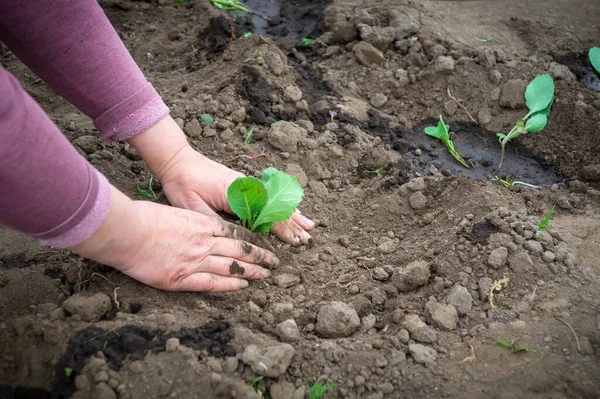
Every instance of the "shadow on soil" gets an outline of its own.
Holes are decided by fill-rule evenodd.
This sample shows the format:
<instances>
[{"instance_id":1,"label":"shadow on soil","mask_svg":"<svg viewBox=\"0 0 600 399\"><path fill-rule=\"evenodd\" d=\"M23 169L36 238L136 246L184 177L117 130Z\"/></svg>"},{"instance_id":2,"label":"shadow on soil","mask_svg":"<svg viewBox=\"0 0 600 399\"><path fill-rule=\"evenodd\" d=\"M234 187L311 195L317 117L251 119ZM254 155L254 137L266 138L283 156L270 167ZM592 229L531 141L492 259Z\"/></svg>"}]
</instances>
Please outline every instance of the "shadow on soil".
<instances>
[{"instance_id":1,"label":"shadow on soil","mask_svg":"<svg viewBox=\"0 0 600 399\"><path fill-rule=\"evenodd\" d=\"M567 66L571 72L573 72L579 81L584 82L587 87L600 92L600 75L596 72L592 66L587 53L570 53L554 57L556 62Z\"/></svg>"}]
</instances>

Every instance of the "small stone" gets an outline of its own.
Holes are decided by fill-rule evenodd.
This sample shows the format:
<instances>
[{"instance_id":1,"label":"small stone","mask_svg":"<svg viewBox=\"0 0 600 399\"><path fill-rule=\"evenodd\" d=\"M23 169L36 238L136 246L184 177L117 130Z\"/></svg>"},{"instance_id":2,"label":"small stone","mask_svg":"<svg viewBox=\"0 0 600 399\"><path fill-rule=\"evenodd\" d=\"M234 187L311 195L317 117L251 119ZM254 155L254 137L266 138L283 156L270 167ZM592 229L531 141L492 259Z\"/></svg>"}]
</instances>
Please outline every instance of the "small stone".
<instances>
[{"instance_id":1,"label":"small stone","mask_svg":"<svg viewBox=\"0 0 600 399\"><path fill-rule=\"evenodd\" d=\"M213 137L217 135L217 130L211 127L207 127L209 126L202 128L202 132L203 136L209 138L209 137Z\"/></svg>"},{"instance_id":2,"label":"small stone","mask_svg":"<svg viewBox=\"0 0 600 399\"><path fill-rule=\"evenodd\" d=\"M461 285L457 284L452 289L450 293L447 298L448 303L455 307L459 317L465 316L471 311L473 299L471 295L467 289Z\"/></svg>"},{"instance_id":3,"label":"small stone","mask_svg":"<svg viewBox=\"0 0 600 399\"><path fill-rule=\"evenodd\" d=\"M486 70L489 70L493 68L496 64L496 58L493 52L488 48L484 48L479 52L480 64L483 65Z\"/></svg>"},{"instance_id":4,"label":"small stone","mask_svg":"<svg viewBox=\"0 0 600 399\"><path fill-rule=\"evenodd\" d=\"M239 365L239 360L235 357L228 357L227 359L226 357L223 367L223 369L226 374L233 374L237 369Z\"/></svg>"},{"instance_id":5,"label":"small stone","mask_svg":"<svg viewBox=\"0 0 600 399\"><path fill-rule=\"evenodd\" d=\"M538 241L532 240L526 240L524 244L524 248L531 253L536 254L540 254L544 251L542 245Z\"/></svg>"},{"instance_id":6,"label":"small stone","mask_svg":"<svg viewBox=\"0 0 600 399\"><path fill-rule=\"evenodd\" d=\"M291 163L286 166L286 173L290 174L296 177L298 181L302 187L306 187L308 183L308 179L306 174L302 168L299 165Z\"/></svg>"},{"instance_id":7,"label":"small stone","mask_svg":"<svg viewBox=\"0 0 600 399\"><path fill-rule=\"evenodd\" d=\"M427 284L430 276L429 263L422 261L413 261L406 266L397 268L394 272L391 279L392 284L401 292L409 292L414 290L421 286Z\"/></svg>"},{"instance_id":8,"label":"small stone","mask_svg":"<svg viewBox=\"0 0 600 399\"><path fill-rule=\"evenodd\" d=\"M108 382L109 378L109 376L107 372L102 370L103 371L99 371L94 377L94 382L97 383L104 382Z\"/></svg>"},{"instance_id":9,"label":"small stone","mask_svg":"<svg viewBox=\"0 0 600 399\"><path fill-rule=\"evenodd\" d=\"M168 352L172 352L176 351L179 347L180 346L180 342L178 338L169 338L166 342L166 346L165 350Z\"/></svg>"},{"instance_id":10,"label":"small stone","mask_svg":"<svg viewBox=\"0 0 600 399\"><path fill-rule=\"evenodd\" d=\"M271 125L268 135L269 144L281 151L296 152L299 140L305 135L305 131L297 125L293 123L285 121L279 121Z\"/></svg>"},{"instance_id":11,"label":"small stone","mask_svg":"<svg viewBox=\"0 0 600 399\"><path fill-rule=\"evenodd\" d=\"M394 252L398 249L398 244L397 242L393 240L388 240L390 241L385 241L381 243L378 247L379 251L385 254L390 254Z\"/></svg>"},{"instance_id":12,"label":"small stone","mask_svg":"<svg viewBox=\"0 0 600 399\"><path fill-rule=\"evenodd\" d=\"M394 392L394 387L392 383L388 382L385 382L380 384L376 387L376 389L379 393L380 392L385 395L388 395Z\"/></svg>"},{"instance_id":13,"label":"small stone","mask_svg":"<svg viewBox=\"0 0 600 399\"><path fill-rule=\"evenodd\" d=\"M287 86L284 90L284 100L288 102L296 102L301 100L303 96L303 94L300 88L296 86L292 85L293 86Z\"/></svg>"},{"instance_id":14,"label":"small stone","mask_svg":"<svg viewBox=\"0 0 600 399\"><path fill-rule=\"evenodd\" d=\"M324 305L320 310L317 316L317 322L315 327L316 331L326 338L348 337L357 331L360 325L360 320L356 311L346 304L341 302L331 302L331 303Z\"/></svg>"},{"instance_id":15,"label":"small stone","mask_svg":"<svg viewBox=\"0 0 600 399\"><path fill-rule=\"evenodd\" d=\"M511 79L505 83L501 88L501 95L499 101L500 106L504 108L517 109L525 106L525 99L524 94L528 83L524 80L520 79Z\"/></svg>"},{"instance_id":16,"label":"small stone","mask_svg":"<svg viewBox=\"0 0 600 399\"><path fill-rule=\"evenodd\" d=\"M555 261L556 256L553 252L549 251L545 251L542 255L542 257L543 261L547 263L551 263Z\"/></svg>"},{"instance_id":17,"label":"small stone","mask_svg":"<svg viewBox=\"0 0 600 399\"><path fill-rule=\"evenodd\" d=\"M358 37L358 32L354 24L350 22L343 20L339 20L334 23L332 28L333 40L336 43L342 44L346 44L356 40Z\"/></svg>"},{"instance_id":18,"label":"small stone","mask_svg":"<svg viewBox=\"0 0 600 399\"><path fill-rule=\"evenodd\" d=\"M75 385L78 390L83 391L89 391L91 388L91 384L88 377L84 374L79 374L75 379Z\"/></svg>"},{"instance_id":19,"label":"small stone","mask_svg":"<svg viewBox=\"0 0 600 399\"><path fill-rule=\"evenodd\" d=\"M361 319L361 327L363 331L367 331L374 327L376 323L376 316L372 314L369 314Z\"/></svg>"},{"instance_id":20,"label":"small stone","mask_svg":"<svg viewBox=\"0 0 600 399\"><path fill-rule=\"evenodd\" d=\"M415 178L413 179L412 179L404 185L405 187L414 192L422 191L426 189L426 184L424 178Z\"/></svg>"},{"instance_id":21,"label":"small stone","mask_svg":"<svg viewBox=\"0 0 600 399\"><path fill-rule=\"evenodd\" d=\"M97 385L96 386L92 393L91 398L92 399L117 399L117 397L115 393L105 382L102 382Z\"/></svg>"},{"instance_id":22,"label":"small stone","mask_svg":"<svg viewBox=\"0 0 600 399\"><path fill-rule=\"evenodd\" d=\"M300 283L301 281L300 277L293 274L287 273L282 273L284 274L279 274L274 277L274 282L277 287L287 289L285 288L290 288Z\"/></svg>"},{"instance_id":23,"label":"small stone","mask_svg":"<svg viewBox=\"0 0 600 399\"><path fill-rule=\"evenodd\" d=\"M382 63L386 60L382 52L376 48L372 44L362 41L353 46L352 51L355 57L361 64L366 66L368 65Z\"/></svg>"},{"instance_id":24,"label":"small stone","mask_svg":"<svg viewBox=\"0 0 600 399\"><path fill-rule=\"evenodd\" d=\"M284 374L291 363L292 359L295 354L295 350L290 344L284 343L277 343L275 344L258 346L253 344L246 347L242 356L242 361L249 366L255 374L262 375L273 378L277 378Z\"/></svg>"},{"instance_id":25,"label":"small stone","mask_svg":"<svg viewBox=\"0 0 600 399\"><path fill-rule=\"evenodd\" d=\"M142 373L142 372L144 369L143 363L140 361L134 361L129 365L129 369L132 373L137 374Z\"/></svg>"},{"instance_id":26,"label":"small stone","mask_svg":"<svg viewBox=\"0 0 600 399\"><path fill-rule=\"evenodd\" d=\"M452 74L455 68L455 63L453 58L449 56L440 56L435 59L433 67L434 72L440 75L448 75Z\"/></svg>"},{"instance_id":27,"label":"small stone","mask_svg":"<svg viewBox=\"0 0 600 399\"><path fill-rule=\"evenodd\" d=\"M220 360L216 359L213 358L206 361L206 366L212 371L219 374L223 372L223 367Z\"/></svg>"},{"instance_id":28,"label":"small stone","mask_svg":"<svg viewBox=\"0 0 600 399\"><path fill-rule=\"evenodd\" d=\"M410 335L408 330L403 328L396 334L396 336L401 343L406 344L408 343L410 339ZM436 333L434 332L433 332L434 334Z\"/></svg>"},{"instance_id":29,"label":"small stone","mask_svg":"<svg viewBox=\"0 0 600 399\"><path fill-rule=\"evenodd\" d=\"M434 365L437 358L437 352L433 348L420 344L409 344L409 351L413 358L415 362L420 364L424 364L428 366Z\"/></svg>"},{"instance_id":30,"label":"small stone","mask_svg":"<svg viewBox=\"0 0 600 399\"><path fill-rule=\"evenodd\" d=\"M425 316L432 325L446 331L451 331L457 328L458 317L457 310L452 305L435 302L428 302L425 306Z\"/></svg>"},{"instance_id":31,"label":"small stone","mask_svg":"<svg viewBox=\"0 0 600 399\"><path fill-rule=\"evenodd\" d=\"M496 85L500 84L502 77L501 73L496 69L495 69L491 71L489 75L489 79L491 83Z\"/></svg>"},{"instance_id":32,"label":"small stone","mask_svg":"<svg viewBox=\"0 0 600 399\"><path fill-rule=\"evenodd\" d=\"M418 191L410 195L409 200L409 204L412 209L419 210L425 208L427 204L427 200L425 196L422 192Z\"/></svg>"},{"instance_id":33,"label":"small stone","mask_svg":"<svg viewBox=\"0 0 600 399\"><path fill-rule=\"evenodd\" d=\"M281 341L284 342L289 343L298 341L300 338L300 333L298 327L294 319L289 319L277 325L277 333Z\"/></svg>"},{"instance_id":34,"label":"small stone","mask_svg":"<svg viewBox=\"0 0 600 399\"><path fill-rule=\"evenodd\" d=\"M521 273L529 271L532 271L533 263L532 259L526 251L520 251L510 258L510 267L513 271L517 273Z\"/></svg>"},{"instance_id":35,"label":"small stone","mask_svg":"<svg viewBox=\"0 0 600 399\"><path fill-rule=\"evenodd\" d=\"M432 343L436 341L437 337L437 333L430 327L424 322L420 319L418 315L407 315L404 320L403 325L405 331L409 332L412 339L416 341L428 343ZM407 343L408 339L404 342L399 336L399 338L403 343Z\"/></svg>"},{"instance_id":36,"label":"small stone","mask_svg":"<svg viewBox=\"0 0 600 399\"><path fill-rule=\"evenodd\" d=\"M491 278L487 277L483 277L479 279L478 284L480 299L480 300L484 302L488 300L488 295L491 288L493 284L493 280Z\"/></svg>"},{"instance_id":37,"label":"small stone","mask_svg":"<svg viewBox=\"0 0 600 399\"><path fill-rule=\"evenodd\" d=\"M575 75L571 72L568 66L554 62L551 62L549 68L549 72L551 76L557 80L574 81L576 80Z\"/></svg>"},{"instance_id":38,"label":"small stone","mask_svg":"<svg viewBox=\"0 0 600 399\"><path fill-rule=\"evenodd\" d=\"M478 111L478 119L481 124L486 125L491 122L492 118L491 110L487 108L483 108Z\"/></svg>"},{"instance_id":39,"label":"small stone","mask_svg":"<svg viewBox=\"0 0 600 399\"><path fill-rule=\"evenodd\" d=\"M186 135L192 138L198 138L202 136L203 129L198 119L197 118L193 118L192 120L185 124L184 131Z\"/></svg>"},{"instance_id":40,"label":"small stone","mask_svg":"<svg viewBox=\"0 0 600 399\"><path fill-rule=\"evenodd\" d=\"M377 93L372 97L371 98L371 104L376 108L380 108L384 106L387 102L389 98L382 93Z\"/></svg>"},{"instance_id":41,"label":"small stone","mask_svg":"<svg viewBox=\"0 0 600 399\"><path fill-rule=\"evenodd\" d=\"M488 266L492 267L494 269L499 269L505 265L508 258L508 249L505 247L500 247L493 250L490 254L487 261Z\"/></svg>"},{"instance_id":42,"label":"small stone","mask_svg":"<svg viewBox=\"0 0 600 399\"><path fill-rule=\"evenodd\" d=\"M428 225L432 223L435 219L435 218L434 214L430 213L427 213L423 215L423 223L427 224Z\"/></svg>"},{"instance_id":43,"label":"small stone","mask_svg":"<svg viewBox=\"0 0 600 399\"><path fill-rule=\"evenodd\" d=\"M109 296L103 293L97 292L80 292L70 297L62 303L62 308L70 314L79 316L82 320L87 322L100 320L111 308L111 300Z\"/></svg>"},{"instance_id":44,"label":"small stone","mask_svg":"<svg viewBox=\"0 0 600 399\"><path fill-rule=\"evenodd\" d=\"M72 141L73 145L77 146L87 154L90 154L100 150L101 149L100 140L99 138L89 135L84 135L86 136L81 136Z\"/></svg>"},{"instance_id":45,"label":"small stone","mask_svg":"<svg viewBox=\"0 0 600 399\"><path fill-rule=\"evenodd\" d=\"M172 389L172 385L170 384L166 381L160 381L158 385L158 395L161 397L165 397L169 395L171 393Z\"/></svg>"},{"instance_id":46,"label":"small stone","mask_svg":"<svg viewBox=\"0 0 600 399\"><path fill-rule=\"evenodd\" d=\"M294 384L290 382L286 381L277 381L271 385L269 389L270 397L273 399L292 399L296 389Z\"/></svg>"},{"instance_id":47,"label":"small stone","mask_svg":"<svg viewBox=\"0 0 600 399\"><path fill-rule=\"evenodd\" d=\"M389 275L385 270L383 267L377 267L372 270L372 273L373 279L380 281L385 281L389 279Z\"/></svg>"}]
</instances>

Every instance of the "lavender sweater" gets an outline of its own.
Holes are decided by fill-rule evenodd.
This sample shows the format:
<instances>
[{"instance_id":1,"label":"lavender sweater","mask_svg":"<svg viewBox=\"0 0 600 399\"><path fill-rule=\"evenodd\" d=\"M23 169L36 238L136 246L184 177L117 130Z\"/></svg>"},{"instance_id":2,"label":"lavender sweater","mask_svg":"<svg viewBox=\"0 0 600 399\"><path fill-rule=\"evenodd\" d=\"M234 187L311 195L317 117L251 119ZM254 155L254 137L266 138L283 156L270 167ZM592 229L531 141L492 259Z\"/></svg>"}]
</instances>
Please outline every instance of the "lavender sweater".
<instances>
[{"instance_id":1,"label":"lavender sweater","mask_svg":"<svg viewBox=\"0 0 600 399\"><path fill-rule=\"evenodd\" d=\"M0 5L0 39L24 63L81 111L93 119L96 127L107 141L126 140L146 130L168 114L168 108L134 62L96 0L37 0L33 1L1 0ZM82 157L11 74L0 67L0 223L42 240L45 244L60 247L70 247L88 238L99 226L107 215L110 203L110 186L107 180Z\"/></svg>"}]
</instances>

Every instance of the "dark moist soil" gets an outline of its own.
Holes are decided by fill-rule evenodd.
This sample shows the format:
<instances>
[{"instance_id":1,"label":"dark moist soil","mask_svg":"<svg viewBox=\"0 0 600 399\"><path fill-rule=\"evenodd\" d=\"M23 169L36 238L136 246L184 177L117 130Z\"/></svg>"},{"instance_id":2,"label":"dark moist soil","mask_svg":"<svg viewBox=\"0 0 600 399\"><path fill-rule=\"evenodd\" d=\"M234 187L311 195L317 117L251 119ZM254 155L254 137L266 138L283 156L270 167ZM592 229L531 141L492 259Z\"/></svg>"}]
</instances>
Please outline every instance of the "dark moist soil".
<instances>
[{"instance_id":1,"label":"dark moist soil","mask_svg":"<svg viewBox=\"0 0 600 399\"><path fill-rule=\"evenodd\" d=\"M574 73L578 80L584 84L589 88L600 92L600 75L592 66L587 52L582 53L570 53L553 57L557 62L567 66L570 71Z\"/></svg>"}]
</instances>

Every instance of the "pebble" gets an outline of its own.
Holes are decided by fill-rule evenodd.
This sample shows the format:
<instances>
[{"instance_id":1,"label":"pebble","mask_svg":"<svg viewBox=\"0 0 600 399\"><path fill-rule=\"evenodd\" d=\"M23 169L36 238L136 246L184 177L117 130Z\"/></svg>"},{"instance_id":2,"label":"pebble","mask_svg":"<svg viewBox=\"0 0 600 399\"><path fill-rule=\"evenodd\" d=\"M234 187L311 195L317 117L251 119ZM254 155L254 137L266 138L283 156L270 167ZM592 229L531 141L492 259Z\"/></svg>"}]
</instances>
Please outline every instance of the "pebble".
<instances>
[{"instance_id":1,"label":"pebble","mask_svg":"<svg viewBox=\"0 0 600 399\"><path fill-rule=\"evenodd\" d=\"M64 310L72 315L77 315L84 321L98 321L110 310L112 305L110 297L106 294L98 292L81 292L70 297L62 303L62 307Z\"/></svg>"},{"instance_id":2,"label":"pebble","mask_svg":"<svg viewBox=\"0 0 600 399\"><path fill-rule=\"evenodd\" d=\"M300 333L298 327L294 319L289 319L277 325L276 331L279 337L282 342L290 343L298 341L300 338Z\"/></svg>"},{"instance_id":3,"label":"pebble","mask_svg":"<svg viewBox=\"0 0 600 399\"><path fill-rule=\"evenodd\" d=\"M239 364L239 360L235 357L227 357L224 362L223 369L226 374L233 374L238 368Z\"/></svg>"},{"instance_id":4,"label":"pebble","mask_svg":"<svg viewBox=\"0 0 600 399\"><path fill-rule=\"evenodd\" d=\"M137 374L142 373L143 369L144 371L143 363L140 361L134 361L129 365L129 369L132 373Z\"/></svg>"},{"instance_id":5,"label":"pebble","mask_svg":"<svg viewBox=\"0 0 600 399\"><path fill-rule=\"evenodd\" d=\"M377 93L372 97L371 98L371 104L376 108L380 108L384 106L387 102L389 98L382 93Z\"/></svg>"},{"instance_id":6,"label":"pebble","mask_svg":"<svg viewBox=\"0 0 600 399\"><path fill-rule=\"evenodd\" d=\"M96 386L92 393L91 398L92 399L116 399L117 397L115 393L105 382L102 382L97 385Z\"/></svg>"},{"instance_id":7,"label":"pebble","mask_svg":"<svg viewBox=\"0 0 600 399\"><path fill-rule=\"evenodd\" d=\"M342 302L332 302L323 306L322 306L317 316L317 322L315 328L321 335L327 338L332 338L347 337L355 333L358 329L360 325L360 320L356 311L346 304Z\"/></svg>"},{"instance_id":8,"label":"pebble","mask_svg":"<svg viewBox=\"0 0 600 399\"><path fill-rule=\"evenodd\" d=\"M373 279L380 281L384 281L388 280L390 276L383 267L377 267L372 270L372 273Z\"/></svg>"},{"instance_id":9,"label":"pebble","mask_svg":"<svg viewBox=\"0 0 600 399\"><path fill-rule=\"evenodd\" d=\"M556 257L554 253L550 251L545 251L542 255L542 257L543 261L547 263L551 263L554 261Z\"/></svg>"},{"instance_id":10,"label":"pebble","mask_svg":"<svg viewBox=\"0 0 600 399\"><path fill-rule=\"evenodd\" d=\"M296 102L302 100L303 94L300 88L292 85L293 86L287 86L284 90L284 100L288 102Z\"/></svg>"},{"instance_id":11,"label":"pebble","mask_svg":"<svg viewBox=\"0 0 600 399\"><path fill-rule=\"evenodd\" d=\"M410 332L410 338L416 341L428 343L432 343L436 341L437 337L436 331L434 330L419 318L419 315L407 315L404 320L403 325L404 331L408 331L402 338L398 332L398 337L402 343L406 343L408 342L408 338L405 342L403 340Z\"/></svg>"},{"instance_id":12,"label":"pebble","mask_svg":"<svg viewBox=\"0 0 600 399\"><path fill-rule=\"evenodd\" d=\"M425 316L432 325L444 331L451 331L456 329L458 321L458 314L456 308L449 304L444 304L430 301L425 306Z\"/></svg>"},{"instance_id":13,"label":"pebble","mask_svg":"<svg viewBox=\"0 0 600 399\"><path fill-rule=\"evenodd\" d=\"M448 303L455 307L458 314L458 316L465 316L470 311L472 307L473 299L471 295L467 289L461 285L457 284L452 289L450 293L447 298Z\"/></svg>"},{"instance_id":14,"label":"pebble","mask_svg":"<svg viewBox=\"0 0 600 399\"><path fill-rule=\"evenodd\" d=\"M505 265L508 258L508 249L505 247L500 247L493 250L490 254L487 261L488 266L492 267L494 269L499 269Z\"/></svg>"},{"instance_id":15,"label":"pebble","mask_svg":"<svg viewBox=\"0 0 600 399\"><path fill-rule=\"evenodd\" d=\"M293 397L296 388L294 384L290 382L286 381L277 381L271 385L269 389L270 397L273 399L289 399Z\"/></svg>"},{"instance_id":16,"label":"pebble","mask_svg":"<svg viewBox=\"0 0 600 399\"><path fill-rule=\"evenodd\" d=\"M406 344L409 342L410 338L409 332L407 329L403 328L396 334L396 336L401 343Z\"/></svg>"},{"instance_id":17,"label":"pebble","mask_svg":"<svg viewBox=\"0 0 600 399\"><path fill-rule=\"evenodd\" d=\"M94 376L94 382L97 383L104 382L108 382L109 378L109 376L107 372L103 370L99 372Z\"/></svg>"},{"instance_id":18,"label":"pebble","mask_svg":"<svg viewBox=\"0 0 600 399\"><path fill-rule=\"evenodd\" d=\"M291 363L292 359L295 354L295 350L290 344L284 343L275 343L264 345L250 345L245 348L241 360L250 367L255 374L273 378L277 378L284 374Z\"/></svg>"},{"instance_id":19,"label":"pebble","mask_svg":"<svg viewBox=\"0 0 600 399\"><path fill-rule=\"evenodd\" d=\"M274 277L274 282L277 287L285 289L290 288L300 283L301 281L300 277L290 273L281 273L283 274L279 274Z\"/></svg>"},{"instance_id":20,"label":"pebble","mask_svg":"<svg viewBox=\"0 0 600 399\"><path fill-rule=\"evenodd\" d=\"M410 195L409 200L409 204L412 209L419 210L425 208L427 204L427 200L425 196L422 192L418 191Z\"/></svg>"},{"instance_id":21,"label":"pebble","mask_svg":"<svg viewBox=\"0 0 600 399\"><path fill-rule=\"evenodd\" d=\"M535 254L540 254L543 252L543 248L541 243L537 241L533 240L526 240L524 244L524 248L528 251Z\"/></svg>"},{"instance_id":22,"label":"pebble","mask_svg":"<svg viewBox=\"0 0 600 399\"><path fill-rule=\"evenodd\" d=\"M438 56L434 62L433 68L434 72L440 75L448 75L453 73L455 67L455 63L453 58L449 56Z\"/></svg>"},{"instance_id":23,"label":"pebble","mask_svg":"<svg viewBox=\"0 0 600 399\"><path fill-rule=\"evenodd\" d=\"M376 323L376 316L372 314L369 314L361 319L361 327L363 331L368 331L374 327Z\"/></svg>"},{"instance_id":24,"label":"pebble","mask_svg":"<svg viewBox=\"0 0 600 399\"><path fill-rule=\"evenodd\" d=\"M397 268L392 275L391 282L400 292L409 292L414 290L421 286L427 284L430 276L429 263L422 261L413 261L406 266Z\"/></svg>"},{"instance_id":25,"label":"pebble","mask_svg":"<svg viewBox=\"0 0 600 399\"><path fill-rule=\"evenodd\" d=\"M180 346L180 342L178 338L169 338L166 342L166 348L165 348L167 352L172 352L176 351L179 347Z\"/></svg>"},{"instance_id":26,"label":"pebble","mask_svg":"<svg viewBox=\"0 0 600 399\"><path fill-rule=\"evenodd\" d=\"M480 300L484 302L488 300L488 295L491 288L493 284L493 280L491 278L487 277L483 277L479 279L478 284L480 299Z\"/></svg>"},{"instance_id":27,"label":"pebble","mask_svg":"<svg viewBox=\"0 0 600 399\"><path fill-rule=\"evenodd\" d=\"M416 363L423 364L429 366L434 365L437 358L437 352L433 348L420 344L409 344L409 351Z\"/></svg>"}]
</instances>

